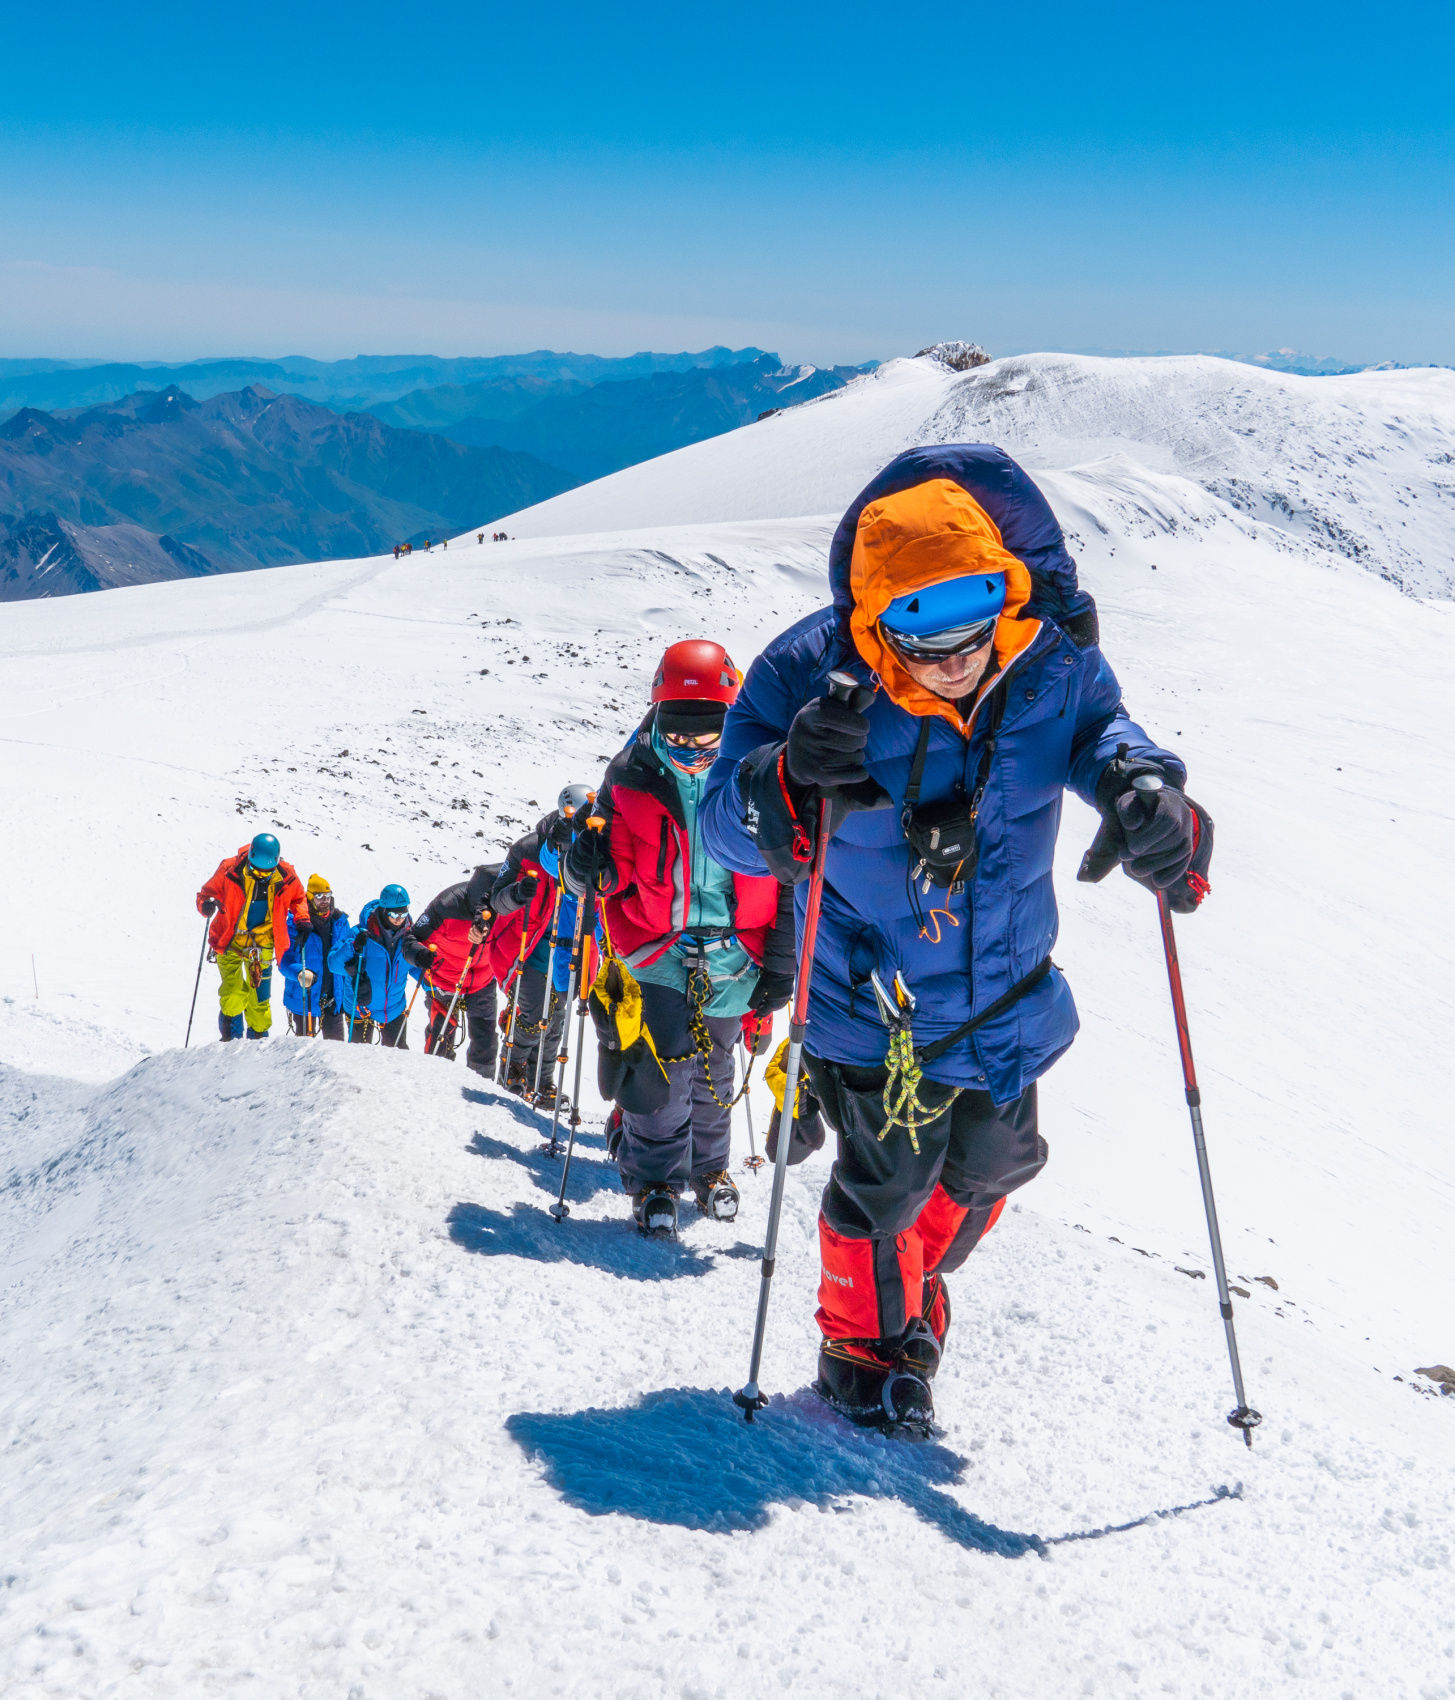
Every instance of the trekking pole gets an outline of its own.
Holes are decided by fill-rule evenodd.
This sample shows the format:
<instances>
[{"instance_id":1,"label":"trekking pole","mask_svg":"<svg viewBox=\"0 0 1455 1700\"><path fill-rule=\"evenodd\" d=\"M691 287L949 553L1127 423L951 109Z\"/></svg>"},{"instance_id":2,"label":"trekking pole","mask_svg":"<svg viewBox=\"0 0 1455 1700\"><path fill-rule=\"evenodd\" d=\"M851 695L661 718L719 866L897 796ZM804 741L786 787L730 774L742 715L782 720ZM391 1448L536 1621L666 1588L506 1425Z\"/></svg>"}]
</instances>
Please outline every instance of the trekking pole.
<instances>
[{"instance_id":1,"label":"trekking pole","mask_svg":"<svg viewBox=\"0 0 1455 1700\"><path fill-rule=\"evenodd\" d=\"M1237 1404L1226 1421L1241 1432L1248 1448L1252 1447L1252 1430L1262 1422L1261 1414L1247 1403L1233 1318L1233 1307L1230 1295L1203 1126L1200 1095L1190 1040L1189 1027L1169 902L1165 892L1157 892L1160 925L1185 1087L1185 1097L1189 1109L1218 1294Z\"/></svg>"},{"instance_id":2,"label":"trekking pole","mask_svg":"<svg viewBox=\"0 0 1455 1700\"><path fill-rule=\"evenodd\" d=\"M551 943L548 955L545 990L541 1015L541 1029L538 1040L535 1072L531 1090L531 1099L533 1106L539 1098L546 1046L546 1036L550 1026L554 993L554 977L556 956L559 943L558 928L559 913L562 900L563 886L558 875L556 892L551 921Z\"/></svg>"},{"instance_id":3,"label":"trekking pole","mask_svg":"<svg viewBox=\"0 0 1455 1700\"><path fill-rule=\"evenodd\" d=\"M439 1040L443 1039L449 1031L454 1019L454 1012L458 1004L475 957L484 941L483 938L473 945L466 958L445 1015L439 1030ZM434 1048L438 1049L438 1039Z\"/></svg>"},{"instance_id":4,"label":"trekking pole","mask_svg":"<svg viewBox=\"0 0 1455 1700\"><path fill-rule=\"evenodd\" d=\"M1170 906L1165 891L1157 894L1159 920L1178 1041L1187 1104L1189 1110L1219 1300L1237 1404L1226 1420L1242 1432L1247 1447L1252 1447L1252 1429L1262 1422L1261 1414L1247 1404L1234 1325L1233 1314L1203 1126L1200 1099ZM1082 882L1098 883L1119 863L1124 852L1124 839L1114 817L1106 817L1086 853L1077 876ZM1149 805L1164 783L1160 775L1148 772L1134 775L1131 786ZM1129 746L1120 744L1115 761L1126 764Z\"/></svg>"},{"instance_id":5,"label":"trekking pole","mask_svg":"<svg viewBox=\"0 0 1455 1700\"><path fill-rule=\"evenodd\" d=\"M558 1131L566 1064L569 1060L569 1008L562 1026L560 1048L555 1062L554 1073L556 1093L548 1155L554 1157L560 1155ZM584 898L578 899L569 971L567 998L568 1007L572 998L579 995L580 981L584 959L583 930L586 902Z\"/></svg>"},{"instance_id":6,"label":"trekking pole","mask_svg":"<svg viewBox=\"0 0 1455 1700\"><path fill-rule=\"evenodd\" d=\"M750 1155L744 1162L744 1167L757 1174L764 1165L765 1159L757 1155L750 1091L745 1090L743 1096L747 1124ZM744 1078L751 1065L751 1059L744 1044L741 1049Z\"/></svg>"},{"instance_id":7,"label":"trekking pole","mask_svg":"<svg viewBox=\"0 0 1455 1700\"><path fill-rule=\"evenodd\" d=\"M760 1286L747 1384L732 1396L748 1423L768 1402L758 1385L771 1285L775 1268L777 1239L797 1105L797 1098L828 847L831 803L827 796L820 800L818 826L809 881L804 926L789 1026L785 1087L762 1261ZM853 676L836 670L829 674L829 695L850 705L861 687Z\"/></svg>"},{"instance_id":8,"label":"trekking pole","mask_svg":"<svg viewBox=\"0 0 1455 1700\"><path fill-rule=\"evenodd\" d=\"M499 1083L503 1069L509 1080L507 1059L513 1047L518 1007L520 984L526 958L529 936L530 902L528 901L522 912L521 942L512 977L509 995L509 1014L505 1037L505 1043L497 1059L495 1081Z\"/></svg>"},{"instance_id":9,"label":"trekking pole","mask_svg":"<svg viewBox=\"0 0 1455 1700\"><path fill-rule=\"evenodd\" d=\"M355 1026L358 1016L358 986L363 960L363 954L362 949L356 959L356 966L353 981L353 1007L351 1011L349 1029L349 1043L353 1042Z\"/></svg>"},{"instance_id":10,"label":"trekking pole","mask_svg":"<svg viewBox=\"0 0 1455 1700\"><path fill-rule=\"evenodd\" d=\"M577 1131L580 1125L580 1094L585 1028L588 1011L585 968L590 942L594 936L597 893L594 877L580 908L584 913L577 976L577 1050L571 1103L572 1107L560 1190L556 1203L549 1207L549 1212L559 1224L571 1213L565 1197ZM591 817L587 823L588 829L599 831L605 823L601 817Z\"/></svg>"},{"instance_id":11,"label":"trekking pole","mask_svg":"<svg viewBox=\"0 0 1455 1700\"><path fill-rule=\"evenodd\" d=\"M184 1048L188 1048L200 983L200 978L207 950L210 930L210 917L203 916L204 924L202 943L200 950L196 977L184 1044Z\"/></svg>"}]
</instances>

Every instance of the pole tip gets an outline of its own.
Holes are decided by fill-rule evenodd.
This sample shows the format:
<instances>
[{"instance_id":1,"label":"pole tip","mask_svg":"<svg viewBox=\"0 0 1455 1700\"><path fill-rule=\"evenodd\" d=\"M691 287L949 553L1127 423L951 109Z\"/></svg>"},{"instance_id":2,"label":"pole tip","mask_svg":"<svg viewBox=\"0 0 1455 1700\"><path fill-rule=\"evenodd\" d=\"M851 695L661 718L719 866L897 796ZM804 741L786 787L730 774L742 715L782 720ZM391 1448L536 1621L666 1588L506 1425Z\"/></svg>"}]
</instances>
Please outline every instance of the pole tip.
<instances>
[{"instance_id":1,"label":"pole tip","mask_svg":"<svg viewBox=\"0 0 1455 1700\"><path fill-rule=\"evenodd\" d=\"M1227 1416L1227 1423L1241 1431L1247 1448L1252 1449L1252 1432L1263 1420L1260 1412L1246 1405L1240 1405Z\"/></svg>"},{"instance_id":2,"label":"pole tip","mask_svg":"<svg viewBox=\"0 0 1455 1700\"><path fill-rule=\"evenodd\" d=\"M755 1382L751 1382L734 1394L733 1401L743 1412L745 1421L751 1423L757 1411L767 1406L768 1400L761 1392Z\"/></svg>"},{"instance_id":3,"label":"pole tip","mask_svg":"<svg viewBox=\"0 0 1455 1700\"><path fill-rule=\"evenodd\" d=\"M570 1206L560 1201L549 1206L549 1214L559 1223L570 1215Z\"/></svg>"}]
</instances>

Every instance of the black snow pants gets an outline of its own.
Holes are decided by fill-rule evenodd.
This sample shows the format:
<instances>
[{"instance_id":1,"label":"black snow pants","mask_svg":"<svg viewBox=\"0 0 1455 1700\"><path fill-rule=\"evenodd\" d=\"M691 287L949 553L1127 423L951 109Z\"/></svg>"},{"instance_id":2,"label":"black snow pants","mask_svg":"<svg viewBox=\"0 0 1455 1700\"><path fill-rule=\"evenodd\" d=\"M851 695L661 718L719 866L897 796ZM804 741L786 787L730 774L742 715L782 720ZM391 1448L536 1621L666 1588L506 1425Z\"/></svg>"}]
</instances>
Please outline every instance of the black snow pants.
<instances>
[{"instance_id":1,"label":"black snow pants","mask_svg":"<svg viewBox=\"0 0 1455 1700\"><path fill-rule=\"evenodd\" d=\"M431 1053L447 1060L454 1060L459 1042L463 1020L469 1035L465 1066L483 1076L493 1076L498 1049L497 1028L497 995L495 982L491 981L488 985L464 996L455 1007L453 1019L447 1032L442 1031L448 1003L432 1003L427 1045Z\"/></svg>"},{"instance_id":2,"label":"black snow pants","mask_svg":"<svg viewBox=\"0 0 1455 1700\"><path fill-rule=\"evenodd\" d=\"M546 1005L547 975L539 970L526 967L517 980L517 1006L515 1012L515 1039L506 1057L506 1079L523 1076L528 1087L533 1087L539 1051L543 1042L547 1052L541 1080L544 1086L550 1078L552 1060L557 1056L567 1013L566 997L552 999L547 1020L542 1028L542 1014Z\"/></svg>"},{"instance_id":3,"label":"black snow pants","mask_svg":"<svg viewBox=\"0 0 1455 1700\"><path fill-rule=\"evenodd\" d=\"M647 1115L624 1113L617 1159L623 1187L632 1192L661 1183L684 1191L691 1180L719 1173L729 1166L732 1118L726 1106L735 1091L734 1045L742 1030L738 1017L705 1017L712 1044L708 1059L686 1055L694 1049L689 1002L685 992L642 981L643 1018L661 1059L686 1056L686 1061L666 1063L671 1095L663 1109Z\"/></svg>"}]
</instances>

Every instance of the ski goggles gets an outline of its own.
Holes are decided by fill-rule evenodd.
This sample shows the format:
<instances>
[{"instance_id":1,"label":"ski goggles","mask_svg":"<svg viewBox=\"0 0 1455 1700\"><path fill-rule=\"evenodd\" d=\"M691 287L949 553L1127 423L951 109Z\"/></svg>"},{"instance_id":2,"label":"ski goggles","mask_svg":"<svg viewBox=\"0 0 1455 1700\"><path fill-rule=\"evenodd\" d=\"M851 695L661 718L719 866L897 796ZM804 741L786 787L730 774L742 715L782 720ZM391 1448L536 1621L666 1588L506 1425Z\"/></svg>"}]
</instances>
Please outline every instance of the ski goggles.
<instances>
[{"instance_id":1,"label":"ski goggles","mask_svg":"<svg viewBox=\"0 0 1455 1700\"><path fill-rule=\"evenodd\" d=\"M711 764L718 754L721 738L720 732L705 734L669 733L663 735L663 741L674 763L684 768L700 768Z\"/></svg>"},{"instance_id":2,"label":"ski goggles","mask_svg":"<svg viewBox=\"0 0 1455 1700\"><path fill-rule=\"evenodd\" d=\"M331 910L334 906L334 896L330 893L321 893L310 896L308 900L311 907L321 911Z\"/></svg>"},{"instance_id":3,"label":"ski goggles","mask_svg":"<svg viewBox=\"0 0 1455 1700\"><path fill-rule=\"evenodd\" d=\"M402 927L409 918L407 910L390 910L381 912L383 923L390 928Z\"/></svg>"},{"instance_id":4,"label":"ski goggles","mask_svg":"<svg viewBox=\"0 0 1455 1700\"><path fill-rule=\"evenodd\" d=\"M993 640L999 619L997 615L933 633L914 636L895 632L880 622L878 630L885 642L902 659L918 663L932 663L981 649Z\"/></svg>"}]
</instances>

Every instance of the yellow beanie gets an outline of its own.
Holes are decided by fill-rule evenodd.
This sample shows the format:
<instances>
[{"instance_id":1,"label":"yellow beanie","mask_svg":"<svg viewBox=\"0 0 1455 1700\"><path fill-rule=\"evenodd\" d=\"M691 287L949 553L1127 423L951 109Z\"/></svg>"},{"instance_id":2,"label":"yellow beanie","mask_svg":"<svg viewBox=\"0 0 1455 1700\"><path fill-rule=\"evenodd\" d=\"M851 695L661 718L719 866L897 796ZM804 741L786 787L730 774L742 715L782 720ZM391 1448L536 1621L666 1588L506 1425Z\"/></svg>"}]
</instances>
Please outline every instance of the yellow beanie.
<instances>
[{"instance_id":1,"label":"yellow beanie","mask_svg":"<svg viewBox=\"0 0 1455 1700\"><path fill-rule=\"evenodd\" d=\"M307 883L307 894L311 897L323 893L331 893L331 887L328 881L322 876L316 873L309 876Z\"/></svg>"}]
</instances>

